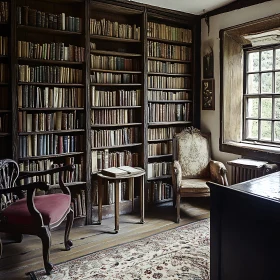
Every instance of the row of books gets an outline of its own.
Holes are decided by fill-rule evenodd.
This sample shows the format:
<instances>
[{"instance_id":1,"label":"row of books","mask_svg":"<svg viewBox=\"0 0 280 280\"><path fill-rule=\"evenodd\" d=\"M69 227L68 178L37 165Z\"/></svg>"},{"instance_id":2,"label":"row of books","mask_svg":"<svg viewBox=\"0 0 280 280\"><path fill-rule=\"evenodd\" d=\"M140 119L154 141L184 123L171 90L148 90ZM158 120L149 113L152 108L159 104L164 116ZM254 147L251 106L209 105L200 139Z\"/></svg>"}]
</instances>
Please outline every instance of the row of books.
<instances>
[{"instance_id":1,"label":"row of books","mask_svg":"<svg viewBox=\"0 0 280 280\"><path fill-rule=\"evenodd\" d=\"M8 55L8 37L0 36L0 55ZM1 19L0 21L1 23Z\"/></svg>"},{"instance_id":2,"label":"row of books","mask_svg":"<svg viewBox=\"0 0 280 280\"><path fill-rule=\"evenodd\" d=\"M50 87L41 87L30 85L18 85L18 107L21 108L79 108L83 107L84 103L84 92L82 88L72 88Z\"/></svg>"},{"instance_id":3,"label":"row of books","mask_svg":"<svg viewBox=\"0 0 280 280\"><path fill-rule=\"evenodd\" d=\"M173 198L173 189L172 185L166 183L162 181L154 181L150 183L149 182L147 193L147 202L150 203L156 202L164 200Z\"/></svg>"},{"instance_id":4,"label":"row of books","mask_svg":"<svg viewBox=\"0 0 280 280\"><path fill-rule=\"evenodd\" d=\"M172 173L172 162L157 162L153 163L148 163L147 177L148 179L153 178L154 178L167 175L171 175Z\"/></svg>"},{"instance_id":5,"label":"row of books","mask_svg":"<svg viewBox=\"0 0 280 280\"><path fill-rule=\"evenodd\" d=\"M109 182L105 188L105 194L103 202L103 204L108 204L106 205L114 204L115 202L115 182ZM129 198L129 187L127 181L121 181L119 191L119 197L120 201L128 200Z\"/></svg>"},{"instance_id":6,"label":"row of books","mask_svg":"<svg viewBox=\"0 0 280 280\"><path fill-rule=\"evenodd\" d=\"M141 103L140 99L141 95L141 91L139 90L123 90L123 89L116 91L108 91L96 90L95 86L91 86L91 102L92 106L102 106L106 107L113 106L139 106Z\"/></svg>"},{"instance_id":7,"label":"row of books","mask_svg":"<svg viewBox=\"0 0 280 280\"><path fill-rule=\"evenodd\" d=\"M66 16L65 13L58 14L54 14L40 11L33 9L28 6L23 6L21 7L17 7L17 23L20 25L34 26L39 27L53 29L58 30L62 30L74 32L81 32L82 28L81 29L82 23L82 19L78 17Z\"/></svg>"},{"instance_id":8,"label":"row of books","mask_svg":"<svg viewBox=\"0 0 280 280\"><path fill-rule=\"evenodd\" d=\"M43 134L34 135L20 136L19 139L19 154L20 158L36 156L50 155L57 154L65 153L78 152L83 150L83 135L67 135Z\"/></svg>"},{"instance_id":9,"label":"row of books","mask_svg":"<svg viewBox=\"0 0 280 280\"><path fill-rule=\"evenodd\" d=\"M27 82L50 83L82 83L83 79L82 74L82 70L67 67L53 66L35 66L23 65L19 65L18 73L19 81L22 82Z\"/></svg>"},{"instance_id":10,"label":"row of books","mask_svg":"<svg viewBox=\"0 0 280 280\"><path fill-rule=\"evenodd\" d=\"M91 111L91 123L92 125L97 124L124 124L131 123L135 122L137 113L132 109L103 109L101 110L95 110Z\"/></svg>"},{"instance_id":11,"label":"row of books","mask_svg":"<svg viewBox=\"0 0 280 280\"><path fill-rule=\"evenodd\" d=\"M148 72L166 73L177 74L183 74L190 73L191 71L190 66L191 68L190 64L186 64L169 62L164 62L153 60L148 60Z\"/></svg>"},{"instance_id":12,"label":"row of books","mask_svg":"<svg viewBox=\"0 0 280 280\"><path fill-rule=\"evenodd\" d=\"M8 92L8 88L6 87L0 87L0 110L7 110L9 108L10 98L10 94Z\"/></svg>"},{"instance_id":13,"label":"row of books","mask_svg":"<svg viewBox=\"0 0 280 280\"><path fill-rule=\"evenodd\" d=\"M92 172L96 172L96 171L111 167L126 166L138 166L138 160L139 156L138 153L134 153L128 150L123 151L111 152L110 153L108 149L103 149L105 150L93 150L91 155L92 157Z\"/></svg>"},{"instance_id":14,"label":"row of books","mask_svg":"<svg viewBox=\"0 0 280 280\"><path fill-rule=\"evenodd\" d=\"M147 35L149 37L157 38L159 39L163 39L182 42L189 43L193 42L192 41L192 32L191 30L177 27L169 26L165 24L163 24L152 22L148 22Z\"/></svg>"},{"instance_id":15,"label":"row of books","mask_svg":"<svg viewBox=\"0 0 280 280\"><path fill-rule=\"evenodd\" d=\"M152 41L148 41L148 56L151 57L155 57L171 59L183 60L187 61L191 61L191 48L184 46L180 46L168 44L157 42Z\"/></svg>"},{"instance_id":16,"label":"row of books","mask_svg":"<svg viewBox=\"0 0 280 280\"><path fill-rule=\"evenodd\" d=\"M108 84L106 83L118 84L125 83L123 84L132 83L139 83L140 79L137 74L118 74L108 73L98 72L94 72L94 74L90 75L90 82L93 83L103 83Z\"/></svg>"},{"instance_id":17,"label":"row of books","mask_svg":"<svg viewBox=\"0 0 280 280\"><path fill-rule=\"evenodd\" d=\"M93 35L101 35L106 36L123 38L140 40L140 27L137 27L136 24L131 25L127 24L121 24L118 22L111 22L111 21L104 18L100 20L95 19L91 18L93 19L90 19L90 34Z\"/></svg>"},{"instance_id":18,"label":"row of books","mask_svg":"<svg viewBox=\"0 0 280 280\"><path fill-rule=\"evenodd\" d=\"M91 143L92 147L100 147L113 146L117 146L129 144L134 143L138 143L139 139L138 140L139 134L139 128L137 127L132 127L130 128L124 128L112 130L91 130Z\"/></svg>"},{"instance_id":19,"label":"row of books","mask_svg":"<svg viewBox=\"0 0 280 280\"><path fill-rule=\"evenodd\" d=\"M36 160L26 160L19 163L19 167L20 171L42 171L47 170L69 164L71 164L75 167L73 172L65 171L64 170L62 174L63 182L67 183L79 181L82 181L82 161L78 163L73 157L67 157L64 159L64 163L55 163L52 159ZM43 181L51 185L59 184L59 173L55 173L53 174L48 174L40 176L36 176L28 178L21 180L21 184L26 184L34 182Z\"/></svg>"},{"instance_id":20,"label":"row of books","mask_svg":"<svg viewBox=\"0 0 280 280\"><path fill-rule=\"evenodd\" d=\"M148 147L148 155L151 156L161 155L172 154L173 150L172 143L172 141L168 141L166 142L157 143L149 144Z\"/></svg>"},{"instance_id":21,"label":"row of books","mask_svg":"<svg viewBox=\"0 0 280 280\"><path fill-rule=\"evenodd\" d=\"M5 2L1 1L0 4L0 22L3 23L7 23L9 20L9 6L8 2Z\"/></svg>"},{"instance_id":22,"label":"row of books","mask_svg":"<svg viewBox=\"0 0 280 280\"><path fill-rule=\"evenodd\" d=\"M90 67L95 69L114 70L136 71L140 69L140 64L138 59L133 59L116 56L107 56L95 55L91 54L90 57Z\"/></svg>"},{"instance_id":23,"label":"row of books","mask_svg":"<svg viewBox=\"0 0 280 280\"><path fill-rule=\"evenodd\" d=\"M149 101L166 100L174 101L179 100L189 100L190 96L190 94L189 92L181 91L161 91L155 90L157 91L149 90L148 93L148 99Z\"/></svg>"},{"instance_id":24,"label":"row of books","mask_svg":"<svg viewBox=\"0 0 280 280\"><path fill-rule=\"evenodd\" d=\"M178 89L191 88L191 81L189 77L176 77L156 76L148 76L148 87L153 88L163 88Z\"/></svg>"},{"instance_id":25,"label":"row of books","mask_svg":"<svg viewBox=\"0 0 280 280\"><path fill-rule=\"evenodd\" d=\"M160 122L185 121L189 121L190 113L190 103L182 104L174 104L170 103L164 104L153 104L149 103L148 106L149 122Z\"/></svg>"},{"instance_id":26,"label":"row of books","mask_svg":"<svg viewBox=\"0 0 280 280\"><path fill-rule=\"evenodd\" d=\"M28 113L25 111L18 111L18 132L31 132L44 131L67 130L80 129L84 127L84 114L81 112L76 112L67 113L60 111L53 113Z\"/></svg>"},{"instance_id":27,"label":"row of books","mask_svg":"<svg viewBox=\"0 0 280 280\"><path fill-rule=\"evenodd\" d=\"M168 127L150 128L148 130L148 140L156 140L169 139L173 138L173 136L177 133L181 132L183 129L183 127L177 126L179 127L175 126L177 127Z\"/></svg>"},{"instance_id":28,"label":"row of books","mask_svg":"<svg viewBox=\"0 0 280 280\"><path fill-rule=\"evenodd\" d=\"M56 42L48 43L43 43L43 44L24 41L18 41L18 57L21 58L43 59L46 60L70 61L77 62L84 62L85 48L72 45L65 46L65 43L61 42L55 43Z\"/></svg>"},{"instance_id":29,"label":"row of books","mask_svg":"<svg viewBox=\"0 0 280 280\"><path fill-rule=\"evenodd\" d=\"M86 216L86 197L85 190L81 189L80 192L75 193L75 195L72 195L71 206L72 209L74 213L74 217L79 217Z\"/></svg>"},{"instance_id":30,"label":"row of books","mask_svg":"<svg viewBox=\"0 0 280 280\"><path fill-rule=\"evenodd\" d=\"M5 113L6 114L0 114L0 132L3 133L7 133L9 130L9 115Z\"/></svg>"},{"instance_id":31,"label":"row of books","mask_svg":"<svg viewBox=\"0 0 280 280\"><path fill-rule=\"evenodd\" d=\"M8 65L6 64L0 63L0 83L7 83L9 78L9 72Z\"/></svg>"}]
</instances>

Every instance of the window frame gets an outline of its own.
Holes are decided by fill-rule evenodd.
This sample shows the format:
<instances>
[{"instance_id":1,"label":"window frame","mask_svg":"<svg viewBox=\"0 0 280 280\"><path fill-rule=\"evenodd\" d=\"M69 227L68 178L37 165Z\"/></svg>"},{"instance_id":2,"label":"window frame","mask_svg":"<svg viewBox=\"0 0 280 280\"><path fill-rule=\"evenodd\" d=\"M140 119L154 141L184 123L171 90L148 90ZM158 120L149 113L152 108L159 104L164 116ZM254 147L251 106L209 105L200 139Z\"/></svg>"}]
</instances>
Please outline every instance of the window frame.
<instances>
[{"instance_id":1,"label":"window frame","mask_svg":"<svg viewBox=\"0 0 280 280\"><path fill-rule=\"evenodd\" d=\"M275 73L280 73L280 68L275 70L275 60L276 50L280 50L280 44L273 44L271 45L266 45L255 47L251 47L251 46L243 48L244 56L244 64L243 75L244 73L243 82L243 113L242 136L242 142L247 143L255 144L256 146L263 145L280 148L280 140L275 141L274 136L274 123L280 120L275 118L275 98L280 98L280 93L276 93L275 86ZM261 53L272 49L273 53L273 66L271 70L261 70ZM261 77L262 73L272 73L272 83L273 91L270 93L261 93ZM252 94L248 93L248 74L259 74L259 93L255 94L255 93ZM266 97L272 100L272 110L270 118L263 118L261 115L261 101L262 97L264 98ZM257 98L259 102L258 109L258 117L247 117L247 106L249 98ZM248 55L253 52L259 52L259 67L258 71L248 71ZM254 120L254 119L258 121L258 137L257 139L246 137L248 131L247 124L248 119ZM267 141L261 138L261 120L266 121L271 121L271 141Z\"/></svg>"}]
</instances>

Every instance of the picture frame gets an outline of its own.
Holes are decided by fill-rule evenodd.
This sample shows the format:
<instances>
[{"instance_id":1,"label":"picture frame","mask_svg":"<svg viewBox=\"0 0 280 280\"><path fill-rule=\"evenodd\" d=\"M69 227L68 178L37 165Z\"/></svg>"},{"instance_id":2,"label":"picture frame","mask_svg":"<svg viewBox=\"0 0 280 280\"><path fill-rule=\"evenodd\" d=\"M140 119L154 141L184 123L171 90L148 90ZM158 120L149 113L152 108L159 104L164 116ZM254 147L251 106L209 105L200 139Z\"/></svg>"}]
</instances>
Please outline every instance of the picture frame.
<instances>
[{"instance_id":1,"label":"picture frame","mask_svg":"<svg viewBox=\"0 0 280 280\"><path fill-rule=\"evenodd\" d=\"M211 47L209 52L203 56L203 78L205 79L214 78L214 62L213 51Z\"/></svg>"},{"instance_id":2,"label":"picture frame","mask_svg":"<svg viewBox=\"0 0 280 280\"><path fill-rule=\"evenodd\" d=\"M203 79L202 82L202 110L215 110L215 86L214 79Z\"/></svg>"}]
</instances>

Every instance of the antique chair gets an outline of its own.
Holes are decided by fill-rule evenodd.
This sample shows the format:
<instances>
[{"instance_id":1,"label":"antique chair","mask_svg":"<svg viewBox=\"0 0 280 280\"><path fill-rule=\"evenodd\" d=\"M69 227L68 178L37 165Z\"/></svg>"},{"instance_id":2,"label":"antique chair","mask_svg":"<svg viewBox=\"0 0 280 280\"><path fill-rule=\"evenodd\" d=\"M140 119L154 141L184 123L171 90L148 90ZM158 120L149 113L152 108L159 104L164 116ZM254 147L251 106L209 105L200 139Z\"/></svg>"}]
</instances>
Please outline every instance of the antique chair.
<instances>
[{"instance_id":1,"label":"antique chair","mask_svg":"<svg viewBox=\"0 0 280 280\"><path fill-rule=\"evenodd\" d=\"M210 196L210 192L209 188L206 184L207 181L212 181L224 185L228 185L226 173L226 169L223 163L217 161L211 160L210 139L210 134L203 134L197 129L192 127L188 127L173 137L173 150L174 160L172 172L173 192L174 190L173 200L173 204L177 209L177 224L180 220L180 201L181 197L205 197Z\"/></svg>"},{"instance_id":2,"label":"antique chair","mask_svg":"<svg viewBox=\"0 0 280 280\"><path fill-rule=\"evenodd\" d=\"M69 239L69 235L73 222L73 211L70 207L71 203L71 195L69 190L64 184L62 179L64 171L73 171L73 166L69 165L44 171L32 172L21 172L19 177L19 168L17 163L10 159L0 160L0 213L0 232L15 234L21 237L17 238L18 243L22 240L22 234L36 235L42 240L43 254L43 259L46 272L49 276L53 266L49 261L49 257L51 242L51 235L50 230L56 227L67 217L64 240L65 249L69 251L73 243ZM31 177L57 173L59 171L59 183L62 193L50 194L35 196L37 188L48 192L49 186L44 182L37 182L31 183L21 186L16 186L16 180ZM0 238L0 258L2 253L2 244ZM26 191L26 199L24 196L24 191Z\"/></svg>"}]
</instances>

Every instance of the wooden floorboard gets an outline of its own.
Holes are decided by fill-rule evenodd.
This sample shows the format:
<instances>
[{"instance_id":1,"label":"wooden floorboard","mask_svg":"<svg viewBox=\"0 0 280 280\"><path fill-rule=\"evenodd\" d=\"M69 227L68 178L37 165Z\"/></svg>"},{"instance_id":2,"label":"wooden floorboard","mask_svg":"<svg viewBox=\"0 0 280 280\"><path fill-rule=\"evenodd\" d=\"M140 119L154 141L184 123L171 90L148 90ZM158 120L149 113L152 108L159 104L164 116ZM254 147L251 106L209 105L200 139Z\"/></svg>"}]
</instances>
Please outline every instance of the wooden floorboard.
<instances>
[{"instance_id":1,"label":"wooden floorboard","mask_svg":"<svg viewBox=\"0 0 280 280\"><path fill-rule=\"evenodd\" d=\"M148 236L209 217L209 198L193 198L184 200L181 205L181 220L180 224L174 223L175 219L175 210L170 203L149 209L146 213L145 224L139 224L140 218L138 214L120 215L120 229L118 234L113 234L114 226L114 218L106 219L102 221L102 225L93 225L73 228L70 233L70 237L74 244L73 248L69 251L63 251L63 244L64 230L57 230L52 232L52 243L50 259L52 263L56 264L117 245L147 237ZM28 272L39 269L43 267L41 243L40 239L35 236L24 236L22 243L5 244L3 247L3 254L0 260L0 279L30 279L24 274Z\"/></svg>"}]
</instances>

